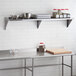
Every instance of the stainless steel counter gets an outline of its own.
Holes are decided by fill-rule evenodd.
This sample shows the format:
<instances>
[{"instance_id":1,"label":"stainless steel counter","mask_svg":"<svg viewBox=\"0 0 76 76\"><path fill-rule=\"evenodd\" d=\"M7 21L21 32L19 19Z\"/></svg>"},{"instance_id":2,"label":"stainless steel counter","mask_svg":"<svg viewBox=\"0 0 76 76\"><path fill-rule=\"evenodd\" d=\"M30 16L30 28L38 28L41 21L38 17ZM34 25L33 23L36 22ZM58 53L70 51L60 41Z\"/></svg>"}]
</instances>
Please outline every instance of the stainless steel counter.
<instances>
[{"instance_id":1,"label":"stainless steel counter","mask_svg":"<svg viewBox=\"0 0 76 76\"><path fill-rule=\"evenodd\" d=\"M24 49L20 50L16 50L19 52L13 54L7 53L2 54L4 53L0 53L0 60L5 60L14 59L18 59L31 58L41 58L44 57L42 58L47 57L53 57L62 56L66 56L75 55L75 53L69 54L60 54L54 55L46 52L42 53L37 52L36 49Z\"/></svg>"},{"instance_id":2,"label":"stainless steel counter","mask_svg":"<svg viewBox=\"0 0 76 76\"><path fill-rule=\"evenodd\" d=\"M66 66L70 68L71 68L71 76L73 76L73 57L75 54L76 53L68 54L63 54L53 55L49 53L46 52L42 53L36 52L36 49L22 49L18 50L15 50L19 52L15 53L12 54L8 53L2 54L0 52L0 61L7 60L13 60L20 59L24 59L25 64L24 62L25 66L26 67L19 67L19 70L21 68L25 69L25 76L26 76L26 69L27 69L32 72L32 76L34 76L34 68L37 67L50 66L58 65L62 65L62 76L64 76L64 66ZM37 58L47 58L50 57L48 58L55 57L61 57L62 59L62 63L60 64L55 64L47 65L49 64L43 65L39 65L35 66L34 63L34 59ZM72 65L68 65L64 63L64 56L70 56L71 58L71 62L70 60L71 64ZM30 58L32 61L32 66L26 66L26 60ZM16 68L5 68L6 70L9 69L18 69ZM0 69L0 70L4 70L2 69ZM30 68L31 68L31 69L30 70Z\"/></svg>"}]
</instances>

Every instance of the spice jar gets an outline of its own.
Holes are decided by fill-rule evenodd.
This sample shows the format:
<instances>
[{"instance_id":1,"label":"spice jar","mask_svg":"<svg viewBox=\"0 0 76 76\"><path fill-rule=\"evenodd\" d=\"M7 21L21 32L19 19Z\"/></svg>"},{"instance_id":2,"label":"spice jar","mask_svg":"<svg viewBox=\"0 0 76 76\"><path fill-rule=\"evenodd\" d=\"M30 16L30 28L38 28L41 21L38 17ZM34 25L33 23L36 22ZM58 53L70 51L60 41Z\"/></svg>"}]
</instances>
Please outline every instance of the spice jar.
<instances>
[{"instance_id":1,"label":"spice jar","mask_svg":"<svg viewBox=\"0 0 76 76\"><path fill-rule=\"evenodd\" d=\"M42 42L40 42L38 47L37 48L37 52L44 52L45 50L45 44Z\"/></svg>"},{"instance_id":2,"label":"spice jar","mask_svg":"<svg viewBox=\"0 0 76 76\"><path fill-rule=\"evenodd\" d=\"M58 18L62 18L62 14L61 9L52 9L57 11L54 15L53 13L53 17Z\"/></svg>"},{"instance_id":3,"label":"spice jar","mask_svg":"<svg viewBox=\"0 0 76 76\"><path fill-rule=\"evenodd\" d=\"M70 18L70 14L68 12L67 17L68 18Z\"/></svg>"}]
</instances>

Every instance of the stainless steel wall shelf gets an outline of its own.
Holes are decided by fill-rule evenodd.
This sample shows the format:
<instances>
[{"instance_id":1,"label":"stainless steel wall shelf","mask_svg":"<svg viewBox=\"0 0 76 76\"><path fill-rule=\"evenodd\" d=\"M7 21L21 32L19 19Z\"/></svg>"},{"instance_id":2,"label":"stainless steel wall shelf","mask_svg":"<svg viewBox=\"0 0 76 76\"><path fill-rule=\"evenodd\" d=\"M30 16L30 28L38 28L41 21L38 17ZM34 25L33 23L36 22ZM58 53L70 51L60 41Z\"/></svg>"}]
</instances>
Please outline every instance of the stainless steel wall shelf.
<instances>
[{"instance_id":1,"label":"stainless steel wall shelf","mask_svg":"<svg viewBox=\"0 0 76 76\"><path fill-rule=\"evenodd\" d=\"M63 18L57 19L53 18L49 19L21 19L15 20L11 20L7 18L5 18L5 25L4 29L6 30L7 25L9 21L21 21L25 20L29 21L33 21L37 22L37 27L38 29L42 21L67 21L67 28L69 26L72 20L72 18Z\"/></svg>"}]
</instances>

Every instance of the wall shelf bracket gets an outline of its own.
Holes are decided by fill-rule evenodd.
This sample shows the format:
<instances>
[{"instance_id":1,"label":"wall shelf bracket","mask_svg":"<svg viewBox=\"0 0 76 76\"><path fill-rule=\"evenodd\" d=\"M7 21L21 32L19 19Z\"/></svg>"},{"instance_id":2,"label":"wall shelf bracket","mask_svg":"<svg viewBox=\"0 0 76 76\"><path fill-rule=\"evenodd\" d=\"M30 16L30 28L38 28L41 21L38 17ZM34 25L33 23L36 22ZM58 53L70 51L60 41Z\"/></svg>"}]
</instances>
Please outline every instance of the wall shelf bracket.
<instances>
[{"instance_id":1,"label":"wall shelf bracket","mask_svg":"<svg viewBox=\"0 0 76 76\"><path fill-rule=\"evenodd\" d=\"M41 20L37 20L37 28L39 28L40 23L41 25Z\"/></svg>"},{"instance_id":2,"label":"wall shelf bracket","mask_svg":"<svg viewBox=\"0 0 76 76\"><path fill-rule=\"evenodd\" d=\"M69 26L72 20L73 19L69 19L68 21L67 19L67 28Z\"/></svg>"},{"instance_id":3,"label":"wall shelf bracket","mask_svg":"<svg viewBox=\"0 0 76 76\"><path fill-rule=\"evenodd\" d=\"M5 31L8 23L8 18L5 17L4 20L5 23L4 27Z\"/></svg>"}]
</instances>

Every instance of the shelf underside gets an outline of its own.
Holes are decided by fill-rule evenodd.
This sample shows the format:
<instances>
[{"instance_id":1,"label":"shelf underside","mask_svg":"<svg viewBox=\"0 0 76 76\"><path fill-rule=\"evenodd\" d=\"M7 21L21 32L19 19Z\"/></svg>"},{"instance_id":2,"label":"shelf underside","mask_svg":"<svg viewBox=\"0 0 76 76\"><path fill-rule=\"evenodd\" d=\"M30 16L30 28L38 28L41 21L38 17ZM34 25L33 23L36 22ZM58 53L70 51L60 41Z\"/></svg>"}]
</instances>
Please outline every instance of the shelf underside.
<instances>
[{"instance_id":1,"label":"shelf underside","mask_svg":"<svg viewBox=\"0 0 76 76\"><path fill-rule=\"evenodd\" d=\"M37 22L37 27L38 29L42 21L67 21L67 28L69 26L72 20L72 18L67 18L55 19L56 18L50 19L22 19L14 20L10 20L5 18L5 25L4 29L6 29L6 27L9 21L21 21L25 20L29 21L33 21Z\"/></svg>"}]
</instances>

